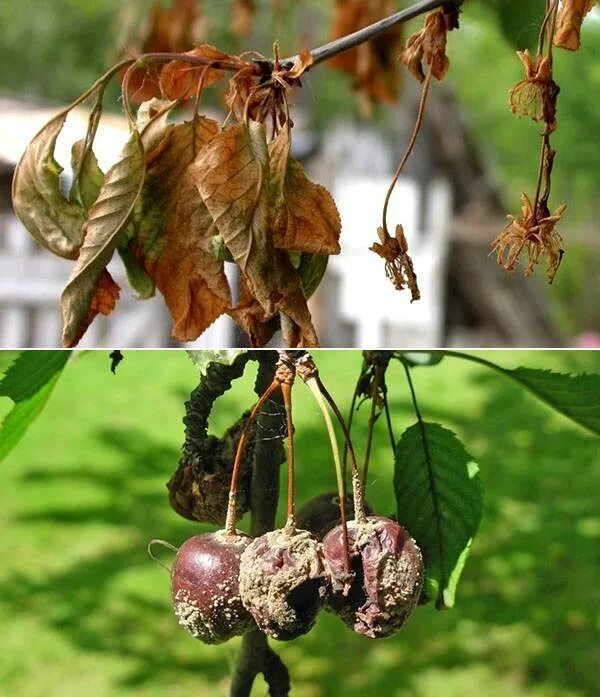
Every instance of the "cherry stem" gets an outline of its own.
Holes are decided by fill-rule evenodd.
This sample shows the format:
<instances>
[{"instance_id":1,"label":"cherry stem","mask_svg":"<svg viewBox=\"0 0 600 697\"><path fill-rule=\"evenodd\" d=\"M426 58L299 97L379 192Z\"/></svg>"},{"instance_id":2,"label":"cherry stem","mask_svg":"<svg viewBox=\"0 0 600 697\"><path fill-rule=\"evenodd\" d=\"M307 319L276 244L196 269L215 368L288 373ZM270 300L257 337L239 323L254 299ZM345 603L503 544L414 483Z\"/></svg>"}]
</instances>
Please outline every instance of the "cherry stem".
<instances>
[{"instance_id":1,"label":"cherry stem","mask_svg":"<svg viewBox=\"0 0 600 697\"><path fill-rule=\"evenodd\" d=\"M286 527L295 527L295 505L294 482L295 473L294 464L294 445L293 441L294 435L294 429L292 415L292 385L288 383L281 383L281 390L283 398L286 416L286 422L288 438L288 487L287 518Z\"/></svg>"},{"instance_id":2,"label":"cherry stem","mask_svg":"<svg viewBox=\"0 0 600 697\"><path fill-rule=\"evenodd\" d=\"M344 569L345 573L349 574L351 569L348 533L347 528L346 503L346 491L345 480L342 474L342 469L337 440L333 424L317 379L313 376L309 376L303 379L314 397L321 411L329 437L335 468L339 502L340 500L340 516L342 528L344 549Z\"/></svg>"},{"instance_id":3,"label":"cherry stem","mask_svg":"<svg viewBox=\"0 0 600 697\"><path fill-rule=\"evenodd\" d=\"M354 505L354 515L357 523L362 523L366 522L361 482L355 453L345 421L335 401L322 382L317 373L316 378L320 390L332 409L339 423L343 433L350 456L352 469L352 478Z\"/></svg>"},{"instance_id":4,"label":"cherry stem","mask_svg":"<svg viewBox=\"0 0 600 697\"><path fill-rule=\"evenodd\" d=\"M263 406L274 391L281 388L280 380L274 379L267 389L256 403L250 414L242 431L236 451L233 465L225 527L226 535L235 537L237 534L236 523L237 513L236 509L237 489L243 454L248 432L250 427Z\"/></svg>"},{"instance_id":5,"label":"cherry stem","mask_svg":"<svg viewBox=\"0 0 600 697\"><path fill-rule=\"evenodd\" d=\"M369 465L372 445L375 423L377 418L376 413L376 405L379 388L379 380L381 373L379 366L376 366L374 370L373 386L371 392L371 406L368 424L367 439L365 449L365 454L363 464L362 484L364 490L366 490Z\"/></svg>"}]
</instances>

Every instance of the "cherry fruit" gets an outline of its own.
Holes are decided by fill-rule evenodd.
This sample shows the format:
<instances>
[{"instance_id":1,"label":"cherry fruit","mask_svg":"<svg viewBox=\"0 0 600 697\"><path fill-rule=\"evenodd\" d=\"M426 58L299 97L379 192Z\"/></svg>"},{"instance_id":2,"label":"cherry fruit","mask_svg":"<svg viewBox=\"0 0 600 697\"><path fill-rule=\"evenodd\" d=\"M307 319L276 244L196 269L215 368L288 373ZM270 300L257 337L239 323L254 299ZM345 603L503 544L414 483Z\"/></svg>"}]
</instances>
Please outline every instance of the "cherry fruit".
<instances>
[{"instance_id":1,"label":"cherry fruit","mask_svg":"<svg viewBox=\"0 0 600 697\"><path fill-rule=\"evenodd\" d=\"M173 564L171 573L172 597L175 611L180 623L195 637L208 644L217 644L244 633L254 626L252 618L243 606L240 596L238 581L241 555L252 539L241 533L234 536L222 531L199 534L188 539L179 549Z\"/></svg>"},{"instance_id":2,"label":"cherry fruit","mask_svg":"<svg viewBox=\"0 0 600 697\"><path fill-rule=\"evenodd\" d=\"M368 516L364 522L350 521L347 526L352 572L350 576L345 573L343 531L340 525L331 530L323 539L323 553L330 570L332 582L332 592L329 599L329 606L344 622L358 633L374 638L387 637L397 632L411 613L418 602L424 578L424 571L421 553L414 540L399 524L388 518L377 516Z\"/></svg>"},{"instance_id":3,"label":"cherry fruit","mask_svg":"<svg viewBox=\"0 0 600 697\"><path fill-rule=\"evenodd\" d=\"M321 545L310 532L287 526L282 529L269 532L253 540L242 554L240 570L240 594L245 607L251 613L259 628L270 637L281 640L290 640L308 632L314 624L317 615L325 600L328 590L328 578L323 561Z\"/></svg>"}]
</instances>

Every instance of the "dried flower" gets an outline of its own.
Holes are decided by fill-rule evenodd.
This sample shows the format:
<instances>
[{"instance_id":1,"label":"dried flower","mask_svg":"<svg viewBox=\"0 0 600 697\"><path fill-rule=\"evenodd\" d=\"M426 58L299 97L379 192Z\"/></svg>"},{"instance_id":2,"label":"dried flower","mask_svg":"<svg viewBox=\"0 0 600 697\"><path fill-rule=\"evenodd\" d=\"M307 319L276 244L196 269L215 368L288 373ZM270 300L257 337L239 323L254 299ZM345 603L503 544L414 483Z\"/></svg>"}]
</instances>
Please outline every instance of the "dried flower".
<instances>
[{"instance_id":1,"label":"dried flower","mask_svg":"<svg viewBox=\"0 0 600 697\"><path fill-rule=\"evenodd\" d=\"M414 271L412 260L408 254L408 245L404 233L402 225L396 225L395 237L391 237L384 228L380 227L377 232L382 244L375 242L369 249L385 259L385 269L387 277L391 280L397 290L402 290L405 286L411 290L411 302L420 299L420 293L417 283L417 277Z\"/></svg>"},{"instance_id":2,"label":"dried flower","mask_svg":"<svg viewBox=\"0 0 600 697\"><path fill-rule=\"evenodd\" d=\"M525 77L512 88L509 94L509 104L512 111L520 117L529 117L536 121L543 121L546 125L546 131L550 133L556 129L556 106L559 88L552 78L552 63L549 56L538 55L534 58L530 55L529 50L516 52L523 65L525 72Z\"/></svg>"},{"instance_id":3,"label":"dried flower","mask_svg":"<svg viewBox=\"0 0 600 697\"><path fill-rule=\"evenodd\" d=\"M423 29L413 34L408 40L404 49L399 56L399 61L404 64L419 82L423 82L425 78L425 71L423 67L423 63L430 67L432 75L439 80L443 79L449 67L449 60L446 55L446 46L447 32L453 28L458 27L457 19L451 19L443 11L439 10L427 15Z\"/></svg>"},{"instance_id":4,"label":"dried flower","mask_svg":"<svg viewBox=\"0 0 600 697\"><path fill-rule=\"evenodd\" d=\"M492 243L492 251L496 253L497 262L507 271L512 271L522 251L526 251L528 258L528 264L525 271L526 276L531 275L541 256L545 256L547 260L547 274L550 284L553 281L564 254L562 238L555 228L567 205L560 206L552 215L545 204L540 204L535 211L528 196L523 192L522 197L522 216L518 217L511 215L507 216L510 222Z\"/></svg>"}]
</instances>

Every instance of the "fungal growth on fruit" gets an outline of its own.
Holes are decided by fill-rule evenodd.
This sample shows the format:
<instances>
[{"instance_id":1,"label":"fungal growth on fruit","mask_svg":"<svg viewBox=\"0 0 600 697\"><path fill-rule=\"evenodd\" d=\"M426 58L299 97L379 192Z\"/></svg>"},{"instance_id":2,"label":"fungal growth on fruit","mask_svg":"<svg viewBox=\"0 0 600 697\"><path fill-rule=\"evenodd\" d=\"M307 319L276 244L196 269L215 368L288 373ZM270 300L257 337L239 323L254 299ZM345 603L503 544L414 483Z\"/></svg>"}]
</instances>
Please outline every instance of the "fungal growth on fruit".
<instances>
[{"instance_id":1,"label":"fungal growth on fruit","mask_svg":"<svg viewBox=\"0 0 600 697\"><path fill-rule=\"evenodd\" d=\"M270 637L281 640L290 640L307 633L314 624L317 615L325 600L329 584L323 561L321 545L308 531L288 526L282 529L269 532L252 541L242 554L240 569L240 594L245 608L251 613L260 629Z\"/></svg>"},{"instance_id":2,"label":"fungal growth on fruit","mask_svg":"<svg viewBox=\"0 0 600 697\"><path fill-rule=\"evenodd\" d=\"M399 630L418 603L424 577L423 560L419 549L414 540L401 526L390 519L377 516L369 516L364 522L350 521L347 526L351 552L351 564L353 575L350 582L344 568L344 552L342 528L338 525L326 535L323 542L323 553L331 573L332 591L329 600L329 606L344 622L356 632L372 638L381 638L390 636Z\"/></svg>"},{"instance_id":3,"label":"fungal growth on fruit","mask_svg":"<svg viewBox=\"0 0 600 697\"><path fill-rule=\"evenodd\" d=\"M235 636L243 634L254 626L252 618L245 609L241 601L238 581L241 555L252 539L242 533L231 536L222 531L196 535L183 543L176 556L171 572L172 598L175 611L180 623L195 637L208 644L216 644L224 642Z\"/></svg>"}]
</instances>

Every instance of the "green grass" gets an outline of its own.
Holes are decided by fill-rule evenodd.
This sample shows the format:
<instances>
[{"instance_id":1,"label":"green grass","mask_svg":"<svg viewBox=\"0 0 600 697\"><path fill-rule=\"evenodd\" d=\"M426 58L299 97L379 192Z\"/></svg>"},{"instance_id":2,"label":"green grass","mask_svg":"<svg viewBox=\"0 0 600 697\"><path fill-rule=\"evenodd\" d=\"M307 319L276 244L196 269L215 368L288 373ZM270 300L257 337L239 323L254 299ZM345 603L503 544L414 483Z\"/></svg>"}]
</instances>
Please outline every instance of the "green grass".
<instances>
[{"instance_id":1,"label":"green grass","mask_svg":"<svg viewBox=\"0 0 600 697\"><path fill-rule=\"evenodd\" d=\"M4 561L0 567L0 695L21 697L225 695L238 641L210 648L190 638L178 627L170 607L168 574L148 559L145 543L156 536L178 544L200 527L175 515L168 506L165 483L177 462L183 435L183 402L197 382L197 372L183 352L129 352L113 377L106 352L80 354L66 369L45 411L1 466L0 523ZM323 614L309 636L276 646L293 673L294 697L362 697L366 694L388 697L580 697L597 695L600 617L600 451L597 438L553 412L501 376L460 360L446 358L438 367L414 369L414 378L424 416L455 430L481 466L486 492L484 519L458 590L456 609L443 612L422 606L396 638L375 642L352 634L332 616ZM306 388L297 385L298 502L335 485L325 431ZM482 353L508 367L523 365L579 372L600 372L600 354L558 352ZM360 362L359 352L324 352L317 357L323 377L345 412ZM378 429L368 497L381 513L393 511L391 456L382 423ZM216 405L212 428L220 432L253 400L250 373ZM414 422L401 367L390 368L389 382L396 433ZM356 434L359 453L364 442L366 410L360 411ZM265 684L258 681L252 697L266 696Z\"/></svg>"}]
</instances>

